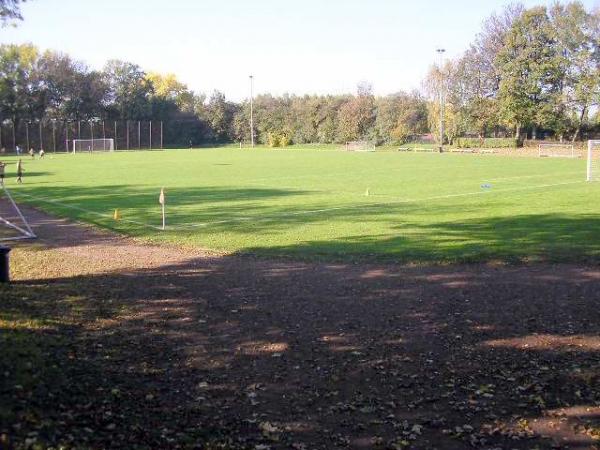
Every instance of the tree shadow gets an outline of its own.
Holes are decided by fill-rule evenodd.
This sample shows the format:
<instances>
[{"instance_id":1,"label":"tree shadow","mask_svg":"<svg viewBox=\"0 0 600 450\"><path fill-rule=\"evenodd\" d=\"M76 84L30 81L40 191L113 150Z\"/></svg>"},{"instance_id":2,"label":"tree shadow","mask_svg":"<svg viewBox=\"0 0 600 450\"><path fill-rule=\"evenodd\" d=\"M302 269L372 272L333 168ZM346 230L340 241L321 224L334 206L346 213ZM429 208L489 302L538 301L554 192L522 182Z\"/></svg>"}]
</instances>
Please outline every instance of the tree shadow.
<instances>
[{"instance_id":1,"label":"tree shadow","mask_svg":"<svg viewBox=\"0 0 600 450\"><path fill-rule=\"evenodd\" d=\"M581 430L600 427L597 405L600 400L600 311L596 306L600 271L570 266L501 267L497 266L403 267L388 265L319 264L218 257L185 259L168 265L104 274L25 281L0 288L0 335L6 352L0 363L0 394L0 433L18 445L29 439L48 445L172 447L199 448L349 448L432 448L498 447L523 448L550 448L557 443L575 448L592 448L594 436ZM589 412L568 416L576 428L544 429L544 421L572 408L583 408Z\"/></svg>"},{"instance_id":2,"label":"tree shadow","mask_svg":"<svg viewBox=\"0 0 600 450\"><path fill-rule=\"evenodd\" d=\"M600 261L600 241L597 231L600 215L589 215L574 217L558 214L527 214L509 217L494 217L427 224L405 223L394 227L398 234L392 237L388 234L350 236L342 238L316 241L308 239L302 243L286 246L255 247L244 249L242 253L265 255L272 257L311 257L339 260L350 258L369 260L390 260L403 263L435 263L474 262L495 260L507 262L555 261L592 262ZM356 213L357 221L361 218L360 213Z\"/></svg>"}]
</instances>

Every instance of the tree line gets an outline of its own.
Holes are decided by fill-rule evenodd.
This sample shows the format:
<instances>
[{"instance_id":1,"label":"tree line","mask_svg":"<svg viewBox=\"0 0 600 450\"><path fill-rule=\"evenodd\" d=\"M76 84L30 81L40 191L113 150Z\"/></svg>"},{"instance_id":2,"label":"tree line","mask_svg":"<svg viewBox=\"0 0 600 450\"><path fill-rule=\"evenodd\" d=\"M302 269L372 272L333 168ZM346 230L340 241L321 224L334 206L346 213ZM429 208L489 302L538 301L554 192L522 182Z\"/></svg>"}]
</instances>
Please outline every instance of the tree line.
<instances>
[{"instance_id":1,"label":"tree line","mask_svg":"<svg viewBox=\"0 0 600 450\"><path fill-rule=\"evenodd\" d=\"M254 100L254 133L258 142L282 147L290 143L341 143L356 140L370 140L379 144L402 143L428 133L438 137L441 110L440 95L444 100L445 141L451 142L462 136L512 136L516 138L550 136L560 139L578 139L598 128L600 95L600 12L587 10L579 1L527 9L520 5L513 5L487 19L469 49L459 57L431 67L421 89L376 97L369 83L362 82L353 95L259 95ZM84 63L58 51L43 51L30 44L0 46L0 122L17 126L24 121L139 120L164 121L169 131L168 145L238 142L250 140L250 106L248 101L233 102L216 90L209 96L192 91L173 74L148 73L135 63L116 60L108 61L102 70L92 70Z\"/></svg>"},{"instance_id":2,"label":"tree line","mask_svg":"<svg viewBox=\"0 0 600 450\"><path fill-rule=\"evenodd\" d=\"M451 141L457 137L469 134L481 137L502 132L512 134L519 140L528 135L532 139L549 136L559 139L580 139L583 132L597 129L599 121L598 108L600 101L600 10L589 11L578 1L564 3L555 3L549 8L541 6L526 9L521 5L511 5L499 14L494 14L484 22L481 31L464 54L430 70L425 86L431 99L440 95L440 89L448 101L445 110L446 138ZM430 103L430 128L435 129L439 120L439 109L435 103Z\"/></svg>"}]
</instances>

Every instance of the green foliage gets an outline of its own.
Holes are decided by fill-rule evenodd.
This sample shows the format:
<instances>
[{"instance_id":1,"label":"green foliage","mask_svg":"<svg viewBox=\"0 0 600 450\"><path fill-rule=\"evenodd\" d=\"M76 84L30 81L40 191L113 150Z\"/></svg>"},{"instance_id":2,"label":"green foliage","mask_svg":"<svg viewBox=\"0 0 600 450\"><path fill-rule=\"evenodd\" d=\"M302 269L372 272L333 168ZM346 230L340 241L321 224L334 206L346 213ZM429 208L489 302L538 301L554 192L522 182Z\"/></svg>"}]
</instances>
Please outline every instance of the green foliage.
<instances>
[{"instance_id":1,"label":"green foliage","mask_svg":"<svg viewBox=\"0 0 600 450\"><path fill-rule=\"evenodd\" d=\"M458 148L516 148L519 146L519 142L513 138L457 138L453 141L453 145Z\"/></svg>"},{"instance_id":2,"label":"green foliage","mask_svg":"<svg viewBox=\"0 0 600 450\"><path fill-rule=\"evenodd\" d=\"M24 2L24 0L0 0L0 26L3 27L14 22L15 21L23 20L20 9L20 4Z\"/></svg>"},{"instance_id":3,"label":"green foliage","mask_svg":"<svg viewBox=\"0 0 600 450\"><path fill-rule=\"evenodd\" d=\"M291 139L288 133L284 132L267 132L267 145L272 148L277 147L286 147L291 144Z\"/></svg>"}]
</instances>

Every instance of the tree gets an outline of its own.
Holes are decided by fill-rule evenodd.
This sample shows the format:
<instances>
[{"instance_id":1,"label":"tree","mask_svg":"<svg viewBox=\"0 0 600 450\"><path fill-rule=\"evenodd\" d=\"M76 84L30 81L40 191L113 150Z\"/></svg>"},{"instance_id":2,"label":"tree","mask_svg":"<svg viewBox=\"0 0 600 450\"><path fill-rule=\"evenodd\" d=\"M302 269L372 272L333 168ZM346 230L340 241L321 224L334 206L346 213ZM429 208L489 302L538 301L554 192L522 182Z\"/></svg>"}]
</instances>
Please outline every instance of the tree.
<instances>
[{"instance_id":1,"label":"tree","mask_svg":"<svg viewBox=\"0 0 600 450\"><path fill-rule=\"evenodd\" d=\"M214 91L209 100L206 109L206 117L211 129L213 135L213 139L217 142L225 142L230 141L233 137L232 125L235 114L235 105L232 103L227 101L225 95L218 91Z\"/></svg>"},{"instance_id":2,"label":"tree","mask_svg":"<svg viewBox=\"0 0 600 450\"><path fill-rule=\"evenodd\" d=\"M411 136L423 133L427 131L427 105L425 101L417 91L410 94L401 92L396 94L383 97L377 98L375 102L376 106L375 132L376 138L379 143L403 143Z\"/></svg>"},{"instance_id":3,"label":"tree","mask_svg":"<svg viewBox=\"0 0 600 450\"><path fill-rule=\"evenodd\" d=\"M18 127L20 121L24 119L38 119L43 116L47 105L47 91L39 71L39 52L35 46L28 44L22 45L0 45L0 116L8 118Z\"/></svg>"},{"instance_id":4,"label":"tree","mask_svg":"<svg viewBox=\"0 0 600 450\"><path fill-rule=\"evenodd\" d=\"M14 22L15 21L23 19L21 13L20 8L20 4L24 2L24 0L0 0L0 25L3 27Z\"/></svg>"},{"instance_id":5,"label":"tree","mask_svg":"<svg viewBox=\"0 0 600 450\"><path fill-rule=\"evenodd\" d=\"M194 94L188 89L187 85L177 80L176 75L171 73L163 75L155 72L149 72L146 76L147 80L152 84L153 90L153 98L174 103L179 110L183 112L194 112Z\"/></svg>"},{"instance_id":6,"label":"tree","mask_svg":"<svg viewBox=\"0 0 600 450\"><path fill-rule=\"evenodd\" d=\"M499 89L500 113L506 123L516 128L516 137L520 139L520 131L523 126L531 126L535 132L537 127L551 125L561 113L560 106L561 84L564 74L564 62L556 47L556 35L544 7L537 7L526 11L514 23L506 38L505 45L498 55L497 61L501 77Z\"/></svg>"},{"instance_id":7,"label":"tree","mask_svg":"<svg viewBox=\"0 0 600 450\"><path fill-rule=\"evenodd\" d=\"M151 106L150 97L153 92L152 84L147 78L143 70L137 65L132 63L116 60L110 60L106 65L103 72L104 80L109 87L108 105L113 115L123 120L128 119L138 120L143 119L147 119L151 117Z\"/></svg>"},{"instance_id":8,"label":"tree","mask_svg":"<svg viewBox=\"0 0 600 450\"><path fill-rule=\"evenodd\" d=\"M108 88L99 72L91 71L82 63L71 59L68 55L47 50L40 59L39 69L48 93L48 108L46 114L53 117L73 120L88 119L104 116L106 102L108 94Z\"/></svg>"},{"instance_id":9,"label":"tree","mask_svg":"<svg viewBox=\"0 0 600 450\"><path fill-rule=\"evenodd\" d=\"M579 138L582 127L590 110L600 101L600 18L598 14L588 13L580 2L576 1L565 5L558 3L554 4L550 10L550 15L557 41L557 50L562 55L564 78L563 85L563 99L568 113L572 113L575 124L575 130L573 134L573 141Z\"/></svg>"}]
</instances>

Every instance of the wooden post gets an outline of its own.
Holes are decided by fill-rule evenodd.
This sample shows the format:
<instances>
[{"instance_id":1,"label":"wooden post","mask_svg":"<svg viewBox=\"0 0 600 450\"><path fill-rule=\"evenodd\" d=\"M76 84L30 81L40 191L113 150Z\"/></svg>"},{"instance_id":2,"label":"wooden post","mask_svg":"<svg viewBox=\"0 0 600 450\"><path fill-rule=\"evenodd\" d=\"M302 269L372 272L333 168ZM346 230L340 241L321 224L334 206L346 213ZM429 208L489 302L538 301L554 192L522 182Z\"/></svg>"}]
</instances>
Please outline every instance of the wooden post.
<instances>
[{"instance_id":1,"label":"wooden post","mask_svg":"<svg viewBox=\"0 0 600 450\"><path fill-rule=\"evenodd\" d=\"M117 146L118 139L117 134L117 121L114 121L114 150L117 150L118 147Z\"/></svg>"}]
</instances>

